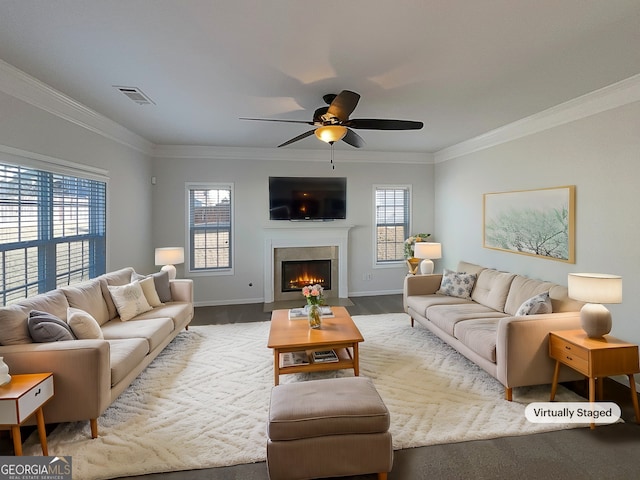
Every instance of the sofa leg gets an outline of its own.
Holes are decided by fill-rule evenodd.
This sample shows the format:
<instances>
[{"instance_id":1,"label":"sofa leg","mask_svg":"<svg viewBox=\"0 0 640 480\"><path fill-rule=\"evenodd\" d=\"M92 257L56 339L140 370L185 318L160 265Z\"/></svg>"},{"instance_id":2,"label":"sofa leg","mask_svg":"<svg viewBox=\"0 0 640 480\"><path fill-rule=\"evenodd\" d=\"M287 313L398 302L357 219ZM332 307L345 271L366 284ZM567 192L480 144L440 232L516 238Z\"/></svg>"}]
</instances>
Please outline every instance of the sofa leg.
<instances>
[{"instance_id":1,"label":"sofa leg","mask_svg":"<svg viewBox=\"0 0 640 480\"><path fill-rule=\"evenodd\" d=\"M97 418L95 419L90 419L91 435L93 439L94 439L98 437L98 429Z\"/></svg>"},{"instance_id":2,"label":"sofa leg","mask_svg":"<svg viewBox=\"0 0 640 480\"><path fill-rule=\"evenodd\" d=\"M413 317L410 317L411 325L411 327L414 327L414 321Z\"/></svg>"},{"instance_id":3,"label":"sofa leg","mask_svg":"<svg viewBox=\"0 0 640 480\"><path fill-rule=\"evenodd\" d=\"M512 401L513 395L512 389L513 388L505 387L505 399L508 401Z\"/></svg>"},{"instance_id":4,"label":"sofa leg","mask_svg":"<svg viewBox=\"0 0 640 480\"><path fill-rule=\"evenodd\" d=\"M378 480L387 480L387 472L379 472L378 475Z\"/></svg>"}]
</instances>

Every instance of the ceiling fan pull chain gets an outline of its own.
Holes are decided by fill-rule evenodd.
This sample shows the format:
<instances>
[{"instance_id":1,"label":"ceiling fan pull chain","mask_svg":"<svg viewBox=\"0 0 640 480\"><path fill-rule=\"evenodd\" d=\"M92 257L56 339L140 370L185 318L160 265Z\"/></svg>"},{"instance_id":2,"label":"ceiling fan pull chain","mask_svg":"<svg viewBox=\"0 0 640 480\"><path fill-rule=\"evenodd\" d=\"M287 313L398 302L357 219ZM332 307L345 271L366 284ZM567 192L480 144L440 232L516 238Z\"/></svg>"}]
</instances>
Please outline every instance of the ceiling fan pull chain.
<instances>
[{"instance_id":1,"label":"ceiling fan pull chain","mask_svg":"<svg viewBox=\"0 0 640 480\"><path fill-rule=\"evenodd\" d=\"M330 162L332 167L332 170L335 170L335 165L333 160L334 158L334 142L330 142L331 154L331 158Z\"/></svg>"}]
</instances>

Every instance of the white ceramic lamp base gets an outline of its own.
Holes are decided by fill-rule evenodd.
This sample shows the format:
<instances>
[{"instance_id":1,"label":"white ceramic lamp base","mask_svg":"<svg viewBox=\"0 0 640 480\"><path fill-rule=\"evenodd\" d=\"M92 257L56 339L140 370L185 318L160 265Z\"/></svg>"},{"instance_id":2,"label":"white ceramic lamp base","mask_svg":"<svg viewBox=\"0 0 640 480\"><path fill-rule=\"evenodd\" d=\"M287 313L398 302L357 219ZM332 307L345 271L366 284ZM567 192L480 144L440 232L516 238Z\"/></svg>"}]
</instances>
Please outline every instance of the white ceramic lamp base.
<instances>
[{"instance_id":1,"label":"white ceramic lamp base","mask_svg":"<svg viewBox=\"0 0 640 480\"><path fill-rule=\"evenodd\" d=\"M608 309L601 304L586 303L582 308L580 312L581 324L588 337L593 338L599 338L607 334L611 331L612 323L611 315Z\"/></svg>"},{"instance_id":2,"label":"white ceramic lamp base","mask_svg":"<svg viewBox=\"0 0 640 480\"><path fill-rule=\"evenodd\" d=\"M420 273L424 275L431 274L433 273L434 269L434 263L432 260L428 259L424 259L420 264Z\"/></svg>"},{"instance_id":3,"label":"white ceramic lamp base","mask_svg":"<svg viewBox=\"0 0 640 480\"><path fill-rule=\"evenodd\" d=\"M161 269L161 271L167 271L168 273L169 280L172 280L176 278L176 267L173 265L164 265Z\"/></svg>"}]
</instances>

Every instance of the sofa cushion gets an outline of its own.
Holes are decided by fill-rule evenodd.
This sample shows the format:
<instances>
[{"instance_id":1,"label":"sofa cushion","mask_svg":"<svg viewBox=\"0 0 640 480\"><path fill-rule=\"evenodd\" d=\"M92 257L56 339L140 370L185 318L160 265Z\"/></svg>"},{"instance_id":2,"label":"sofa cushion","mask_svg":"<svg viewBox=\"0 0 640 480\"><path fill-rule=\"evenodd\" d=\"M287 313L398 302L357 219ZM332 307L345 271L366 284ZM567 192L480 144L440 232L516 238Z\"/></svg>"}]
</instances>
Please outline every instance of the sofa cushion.
<instances>
[{"instance_id":1,"label":"sofa cushion","mask_svg":"<svg viewBox=\"0 0 640 480\"><path fill-rule=\"evenodd\" d=\"M496 349L497 331L500 318L488 318L486 319L480 319L461 321L456 324L454 330L454 336L470 349L482 357L492 362L496 363Z\"/></svg>"},{"instance_id":2,"label":"sofa cushion","mask_svg":"<svg viewBox=\"0 0 640 480\"><path fill-rule=\"evenodd\" d=\"M455 272L444 268L440 289L435 293L462 298L470 298L477 276L476 274L469 274L461 272Z\"/></svg>"},{"instance_id":3,"label":"sofa cushion","mask_svg":"<svg viewBox=\"0 0 640 480\"><path fill-rule=\"evenodd\" d=\"M174 329L173 321L169 318L140 319L136 318L126 322L119 321L118 319L111 320L101 327L105 340L135 338L142 338L147 340L149 351L153 350L161 344L171 333Z\"/></svg>"},{"instance_id":4,"label":"sofa cushion","mask_svg":"<svg viewBox=\"0 0 640 480\"><path fill-rule=\"evenodd\" d=\"M98 278L106 280L107 285L114 286L120 286L125 285L131 283L131 278L135 271L132 267L126 267L119 270L103 274Z\"/></svg>"},{"instance_id":5,"label":"sofa cushion","mask_svg":"<svg viewBox=\"0 0 640 480\"><path fill-rule=\"evenodd\" d=\"M451 305L435 305L427 309L427 317L434 325L453 337L455 327L458 322L477 319L488 318L500 318L509 316L501 312L498 312L490 308L480 304L474 303Z\"/></svg>"},{"instance_id":6,"label":"sofa cushion","mask_svg":"<svg viewBox=\"0 0 640 480\"><path fill-rule=\"evenodd\" d=\"M479 274L471 298L476 302L491 308L497 311L504 312L505 305L511 284L515 276L513 273L502 272L492 269L484 269Z\"/></svg>"},{"instance_id":7,"label":"sofa cushion","mask_svg":"<svg viewBox=\"0 0 640 480\"><path fill-rule=\"evenodd\" d=\"M0 308L0 345L13 345L34 343L29 333L27 322L29 310L25 307L20 305L12 305Z\"/></svg>"},{"instance_id":8,"label":"sofa cushion","mask_svg":"<svg viewBox=\"0 0 640 480\"><path fill-rule=\"evenodd\" d=\"M170 286L169 276L167 271L160 271L150 275L146 277L137 273L134 273L131 278L132 281L136 280L140 281L146 278L153 278L155 289L160 300L163 303L172 301Z\"/></svg>"},{"instance_id":9,"label":"sofa cushion","mask_svg":"<svg viewBox=\"0 0 640 480\"><path fill-rule=\"evenodd\" d=\"M36 295L19 301L16 305L19 305L25 308L27 312L34 310L36 310L49 313L64 321L66 320L67 309L69 306L68 300L64 294L59 288L45 293Z\"/></svg>"},{"instance_id":10,"label":"sofa cushion","mask_svg":"<svg viewBox=\"0 0 640 480\"><path fill-rule=\"evenodd\" d=\"M29 332L34 342L39 343L46 343L60 341L74 340L75 336L70 328L64 321L52 314L36 310L32 310L27 321Z\"/></svg>"},{"instance_id":11,"label":"sofa cushion","mask_svg":"<svg viewBox=\"0 0 640 480\"><path fill-rule=\"evenodd\" d=\"M61 288L67 299L70 307L81 310L88 313L100 324L106 323L109 319L109 312L103 294L99 279L92 280L71 286L66 286Z\"/></svg>"},{"instance_id":12,"label":"sofa cushion","mask_svg":"<svg viewBox=\"0 0 640 480\"><path fill-rule=\"evenodd\" d=\"M516 316L520 316L551 313L552 311L552 306L551 301L549 296L549 292L543 292L527 300L521 305L516 313Z\"/></svg>"},{"instance_id":13,"label":"sofa cushion","mask_svg":"<svg viewBox=\"0 0 640 480\"><path fill-rule=\"evenodd\" d=\"M150 310L153 308L148 304L141 287L138 281L120 286L109 286L108 288L118 312L121 321L127 321L142 313Z\"/></svg>"},{"instance_id":14,"label":"sofa cushion","mask_svg":"<svg viewBox=\"0 0 640 480\"><path fill-rule=\"evenodd\" d=\"M80 309L69 307L67 317L67 322L72 331L77 339L104 339L100 326L94 317L90 314Z\"/></svg>"},{"instance_id":15,"label":"sofa cushion","mask_svg":"<svg viewBox=\"0 0 640 480\"><path fill-rule=\"evenodd\" d=\"M108 340L110 347L111 386L114 386L122 380L142 362L145 357L149 352L149 346L147 340L140 338L125 339Z\"/></svg>"},{"instance_id":16,"label":"sofa cushion","mask_svg":"<svg viewBox=\"0 0 640 480\"><path fill-rule=\"evenodd\" d=\"M549 282L532 279L521 275L516 275L512 282L506 302L504 311L511 315L515 315L521 305L529 299L541 293L549 292L555 284Z\"/></svg>"},{"instance_id":17,"label":"sofa cushion","mask_svg":"<svg viewBox=\"0 0 640 480\"><path fill-rule=\"evenodd\" d=\"M174 324L174 328L181 328L189 322L193 316L193 304L185 302L170 302L164 304L161 306L137 316L135 320L142 320L156 318L171 318Z\"/></svg>"}]
</instances>

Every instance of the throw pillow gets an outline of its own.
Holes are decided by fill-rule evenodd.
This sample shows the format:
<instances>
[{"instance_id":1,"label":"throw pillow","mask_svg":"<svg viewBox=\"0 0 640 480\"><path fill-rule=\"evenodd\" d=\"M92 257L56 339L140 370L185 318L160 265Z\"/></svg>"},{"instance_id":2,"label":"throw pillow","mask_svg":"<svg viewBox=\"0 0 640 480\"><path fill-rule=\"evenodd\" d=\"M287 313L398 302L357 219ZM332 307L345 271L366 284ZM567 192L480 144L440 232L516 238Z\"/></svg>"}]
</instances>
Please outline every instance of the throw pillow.
<instances>
[{"instance_id":1,"label":"throw pillow","mask_svg":"<svg viewBox=\"0 0 640 480\"><path fill-rule=\"evenodd\" d=\"M158 295L155 285L155 281L153 277L146 277L139 281L141 287L143 291L144 295L148 302L151 307L155 307L163 305Z\"/></svg>"},{"instance_id":2,"label":"throw pillow","mask_svg":"<svg viewBox=\"0 0 640 480\"><path fill-rule=\"evenodd\" d=\"M75 339L71 329L64 321L52 314L36 310L32 310L27 321L29 332L34 342L43 343L71 340Z\"/></svg>"},{"instance_id":3,"label":"throw pillow","mask_svg":"<svg viewBox=\"0 0 640 480\"><path fill-rule=\"evenodd\" d=\"M169 276L167 271L160 271L148 276L153 278L154 282L155 289L161 303L163 303L172 301ZM131 276L131 281L142 280L146 277L135 272Z\"/></svg>"},{"instance_id":4,"label":"throw pillow","mask_svg":"<svg viewBox=\"0 0 640 480\"><path fill-rule=\"evenodd\" d=\"M477 276L476 274L469 274L462 272L456 272L445 269L443 275L440 288L436 293L462 298L470 298Z\"/></svg>"},{"instance_id":5,"label":"throw pillow","mask_svg":"<svg viewBox=\"0 0 640 480\"><path fill-rule=\"evenodd\" d=\"M525 301L519 308L516 313L516 316L521 316L539 314L552 313L552 305L550 297L548 292L544 292L533 297Z\"/></svg>"},{"instance_id":6,"label":"throw pillow","mask_svg":"<svg viewBox=\"0 0 640 480\"><path fill-rule=\"evenodd\" d=\"M152 309L145 297L141 287L137 280L129 284L121 286L108 286L109 291L113 300L121 320L127 321L136 316Z\"/></svg>"},{"instance_id":7,"label":"throw pillow","mask_svg":"<svg viewBox=\"0 0 640 480\"><path fill-rule=\"evenodd\" d=\"M69 307L67 315L67 322L72 331L77 339L104 339L103 333L96 319L90 314L80 309Z\"/></svg>"}]
</instances>

